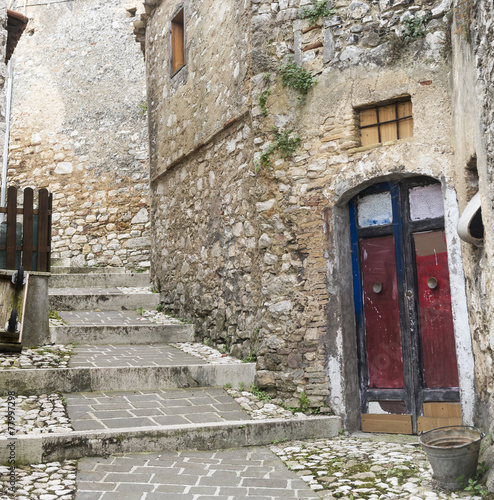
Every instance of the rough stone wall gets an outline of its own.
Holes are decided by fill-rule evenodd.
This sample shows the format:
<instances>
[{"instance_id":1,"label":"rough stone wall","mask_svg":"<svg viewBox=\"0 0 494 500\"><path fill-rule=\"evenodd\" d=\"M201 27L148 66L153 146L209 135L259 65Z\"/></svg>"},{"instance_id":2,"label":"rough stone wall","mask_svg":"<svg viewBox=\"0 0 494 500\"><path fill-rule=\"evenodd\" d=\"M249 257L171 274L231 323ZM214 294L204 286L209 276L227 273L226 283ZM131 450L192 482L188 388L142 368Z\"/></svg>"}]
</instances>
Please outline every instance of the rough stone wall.
<instances>
[{"instance_id":1,"label":"rough stone wall","mask_svg":"<svg viewBox=\"0 0 494 500\"><path fill-rule=\"evenodd\" d=\"M54 195L53 248L52 257L77 265L123 265L133 268L149 267L149 185L144 58L133 38L133 16L143 7L136 1L133 6L126 0L71 0L64 2L28 7L27 12L30 22L16 50L14 94L8 183L21 187L48 188Z\"/></svg>"},{"instance_id":2,"label":"rough stone wall","mask_svg":"<svg viewBox=\"0 0 494 500\"><path fill-rule=\"evenodd\" d=\"M5 135L5 109L6 105L5 96L5 90L7 74L7 67L5 63L7 36L6 24L7 24L7 0L0 0L0 76L0 162L3 162L3 154ZM0 178L1 180L1 173Z\"/></svg>"},{"instance_id":3,"label":"rough stone wall","mask_svg":"<svg viewBox=\"0 0 494 500\"><path fill-rule=\"evenodd\" d=\"M492 439L494 416L494 386L492 382L494 375L493 359L494 341L494 275L492 271L494 260L494 194L492 188L494 180L494 92L492 85L494 74L494 50L492 43L494 28L492 21L494 14L492 2L481 0L457 0L454 4L453 70L455 141L455 175L461 209L478 190L480 194L484 234L483 246L477 247L463 242L464 264L469 303L469 316L474 348L476 388L478 396L478 410L475 423L491 434L484 440L485 452L481 458L491 469L487 477L487 486L494 492L494 448Z\"/></svg>"},{"instance_id":4,"label":"rough stone wall","mask_svg":"<svg viewBox=\"0 0 494 500\"><path fill-rule=\"evenodd\" d=\"M494 263L494 193L492 187L494 183L494 91L492 84L494 77L494 49L492 45L494 30L492 23L494 9L491 2L479 1L476 6L476 27L474 24L472 39L474 50L479 92L478 109L481 110L479 151L477 156L478 182L481 195L482 215L485 232L483 249L469 249L472 256L469 284L473 294L471 313L472 322L475 326L474 333L478 355L477 379L484 406L488 408L489 432L494 431L493 421L494 417L494 385L492 381L494 374L493 360L494 342L494 275L492 271Z\"/></svg>"},{"instance_id":5,"label":"rough stone wall","mask_svg":"<svg viewBox=\"0 0 494 500\"><path fill-rule=\"evenodd\" d=\"M428 1L417 4L339 1L335 13L314 30L297 16L302 3L294 0L222 2L227 12L243 4L251 14L245 32L252 50L231 55L242 58L222 64L221 68L234 68L239 60L241 84L236 87L230 78L222 83L231 86L230 100L243 103L246 94L251 98L247 117L233 130L210 135L204 147L196 136L184 134L182 125L172 131L176 144L160 140L171 113L185 117L192 106L184 97L193 84L207 88L199 103L216 111L217 93L206 83L217 76L197 74L193 65L172 95L167 58L167 28L177 5L165 2L150 14L147 26L148 82L150 93L151 145L164 156L151 155L151 170L157 174L153 183L153 273L160 286L167 306L194 320L202 336L244 355L257 353L257 384L277 394L296 407L303 390L313 407L358 416L356 344L351 289L347 202L358 191L379 180L414 174L430 175L442 180L445 187L453 183L450 91L444 33L448 26L444 7ZM356 108L410 94L413 103L414 137L376 147L359 148ZM305 100L300 101L295 90L284 88L277 71L285 56L290 53L319 79ZM291 160L274 155L272 169L259 168L260 154L274 142L273 126L300 136L302 142ZM187 48L190 61L194 61L193 47L210 22L186 4ZM394 34L404 31L404 16L423 16L427 35L402 45ZM236 27L225 24L219 37L213 32L201 39L203 54L221 52L225 35L235 36ZM266 117L260 104L260 95L267 90ZM204 13L212 2L204 1L196 9ZM212 122L211 118L198 127L198 132ZM207 307L200 305L202 297L208 298ZM250 151L255 151L255 161L249 161ZM187 145L178 157L179 144ZM193 113L189 113L190 126L194 123ZM223 316L224 303L228 312Z\"/></svg>"}]
</instances>

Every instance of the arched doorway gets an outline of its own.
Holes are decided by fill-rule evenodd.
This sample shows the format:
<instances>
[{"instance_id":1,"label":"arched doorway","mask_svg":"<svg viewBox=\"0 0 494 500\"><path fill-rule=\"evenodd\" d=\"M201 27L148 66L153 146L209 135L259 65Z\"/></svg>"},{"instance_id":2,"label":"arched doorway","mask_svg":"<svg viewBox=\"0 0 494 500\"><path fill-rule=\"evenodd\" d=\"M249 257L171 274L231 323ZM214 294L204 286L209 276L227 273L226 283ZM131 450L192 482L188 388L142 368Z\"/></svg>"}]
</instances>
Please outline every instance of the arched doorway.
<instances>
[{"instance_id":1,"label":"arched doorway","mask_svg":"<svg viewBox=\"0 0 494 500\"><path fill-rule=\"evenodd\" d=\"M430 428L461 423L460 394L444 223L444 211L441 185L433 179L425 177L416 177L397 181L380 183L367 188L349 202L352 251L352 265L357 337L362 431L414 433Z\"/></svg>"}]
</instances>

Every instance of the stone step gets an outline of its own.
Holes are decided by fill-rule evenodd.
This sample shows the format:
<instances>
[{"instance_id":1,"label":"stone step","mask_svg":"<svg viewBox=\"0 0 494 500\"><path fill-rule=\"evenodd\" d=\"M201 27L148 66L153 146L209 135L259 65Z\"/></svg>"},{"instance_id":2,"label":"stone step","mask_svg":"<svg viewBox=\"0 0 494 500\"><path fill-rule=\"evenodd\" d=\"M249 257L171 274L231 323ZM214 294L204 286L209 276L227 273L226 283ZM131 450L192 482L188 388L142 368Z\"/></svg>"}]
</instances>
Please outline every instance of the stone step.
<instances>
[{"instance_id":1,"label":"stone step","mask_svg":"<svg viewBox=\"0 0 494 500\"><path fill-rule=\"evenodd\" d=\"M96 287L106 288L111 287L148 287L150 283L150 277L149 273L88 273L84 274L70 273L65 273L61 274L52 274L49 279L49 288L73 288Z\"/></svg>"},{"instance_id":2,"label":"stone step","mask_svg":"<svg viewBox=\"0 0 494 500\"><path fill-rule=\"evenodd\" d=\"M188 387L203 387L222 386L228 383L238 387L241 383L248 387L254 382L255 372L255 363L242 363L234 358L219 358L208 361L200 357L191 355L171 345L82 345L74 347L68 366L63 368L42 368L4 369L0 370L0 386L21 395L102 391L129 391L138 388L142 390L174 389Z\"/></svg>"},{"instance_id":3,"label":"stone step","mask_svg":"<svg viewBox=\"0 0 494 500\"><path fill-rule=\"evenodd\" d=\"M228 449L246 446L258 446L288 439L330 438L336 435L341 428L341 418L331 416L252 419L222 388L196 388L192 389L165 389L154 391L137 391L65 394L69 418L74 430L48 434L35 434L17 435L15 445L16 462L21 464L57 461L87 457L107 456L116 453L132 453L192 450ZM10 450L7 446L8 437L0 437L0 461L7 463Z\"/></svg>"},{"instance_id":4,"label":"stone step","mask_svg":"<svg viewBox=\"0 0 494 500\"><path fill-rule=\"evenodd\" d=\"M91 288L53 288L49 289L49 306L51 311L72 311L76 310L83 311L98 310L102 311L123 310L135 310L143 307L147 309L154 309L159 303L159 294L144 290L140 291L121 287L103 288L93 287Z\"/></svg>"},{"instance_id":5,"label":"stone step","mask_svg":"<svg viewBox=\"0 0 494 500\"><path fill-rule=\"evenodd\" d=\"M125 267L79 267L57 266L51 266L51 273L54 274L122 274L126 272Z\"/></svg>"},{"instance_id":6,"label":"stone step","mask_svg":"<svg viewBox=\"0 0 494 500\"><path fill-rule=\"evenodd\" d=\"M61 326L50 326L50 337L52 342L58 344L63 344L80 343L97 345L116 344L129 344L133 345L144 344L159 344L177 342L189 342L194 340L194 326L190 324L171 324L165 325L144 324L140 325L125 325Z\"/></svg>"}]
</instances>

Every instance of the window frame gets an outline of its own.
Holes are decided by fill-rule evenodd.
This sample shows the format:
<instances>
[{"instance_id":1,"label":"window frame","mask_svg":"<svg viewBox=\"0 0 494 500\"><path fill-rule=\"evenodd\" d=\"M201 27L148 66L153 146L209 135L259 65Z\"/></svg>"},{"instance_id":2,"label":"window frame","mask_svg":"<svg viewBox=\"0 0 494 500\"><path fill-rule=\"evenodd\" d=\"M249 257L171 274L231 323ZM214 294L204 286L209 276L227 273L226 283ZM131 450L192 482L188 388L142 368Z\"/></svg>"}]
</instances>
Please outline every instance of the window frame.
<instances>
[{"instance_id":1,"label":"window frame","mask_svg":"<svg viewBox=\"0 0 494 500\"><path fill-rule=\"evenodd\" d=\"M411 96L405 96L378 103L357 108L358 127L360 134L360 145L363 147L367 147L376 146L385 142L390 142L396 140L406 139L413 136L413 109ZM388 141L383 141L381 127L390 124L396 124L396 138ZM362 130L373 128L377 129L377 138L378 142L364 144L362 138ZM382 108L391 106L394 105L394 118L389 120L380 121L380 116L379 109ZM361 125L362 119L362 112L370 110L375 110L376 116L376 122L371 124ZM400 137L400 123L406 120L411 120L411 134L404 137ZM410 103L410 113L403 116L399 116L398 106L402 103Z\"/></svg>"},{"instance_id":2,"label":"window frame","mask_svg":"<svg viewBox=\"0 0 494 500\"><path fill-rule=\"evenodd\" d=\"M172 77L178 73L186 64L185 37L185 10L184 6L180 6L175 13L170 22L170 54L171 52L170 63L171 75Z\"/></svg>"}]
</instances>

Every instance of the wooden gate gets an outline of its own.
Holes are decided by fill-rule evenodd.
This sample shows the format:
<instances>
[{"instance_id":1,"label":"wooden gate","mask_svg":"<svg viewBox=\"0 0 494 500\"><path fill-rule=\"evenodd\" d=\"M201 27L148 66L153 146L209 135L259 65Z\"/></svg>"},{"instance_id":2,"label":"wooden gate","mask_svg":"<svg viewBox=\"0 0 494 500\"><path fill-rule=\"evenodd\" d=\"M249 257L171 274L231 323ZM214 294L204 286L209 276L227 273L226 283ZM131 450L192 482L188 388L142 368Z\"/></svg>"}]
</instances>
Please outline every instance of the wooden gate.
<instances>
[{"instance_id":1,"label":"wooden gate","mask_svg":"<svg viewBox=\"0 0 494 500\"><path fill-rule=\"evenodd\" d=\"M26 188L23 192L23 203L20 208L17 204L17 195L18 191L16 187L10 186L7 192L7 207L0 207L0 214L7 214L0 226L0 269L16 269L21 265L28 271L50 272L51 231L52 203L52 194L45 189L40 189L38 193L38 207L34 209L34 192L32 188Z\"/></svg>"}]
</instances>

